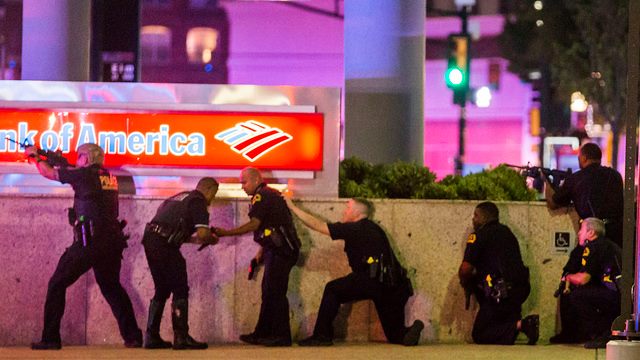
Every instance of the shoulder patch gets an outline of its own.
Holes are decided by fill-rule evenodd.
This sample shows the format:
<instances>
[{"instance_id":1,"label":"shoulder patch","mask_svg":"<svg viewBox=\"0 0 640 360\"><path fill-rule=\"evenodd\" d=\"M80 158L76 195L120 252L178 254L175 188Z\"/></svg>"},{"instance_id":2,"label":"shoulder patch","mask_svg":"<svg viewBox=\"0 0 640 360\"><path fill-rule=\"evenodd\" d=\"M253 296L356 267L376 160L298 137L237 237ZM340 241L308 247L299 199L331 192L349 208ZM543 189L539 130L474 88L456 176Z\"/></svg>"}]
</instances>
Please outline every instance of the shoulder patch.
<instances>
[{"instance_id":1,"label":"shoulder patch","mask_svg":"<svg viewBox=\"0 0 640 360\"><path fill-rule=\"evenodd\" d=\"M473 244L476 240L476 234L474 233L470 233L472 234L469 234L467 241L468 244Z\"/></svg>"},{"instance_id":2,"label":"shoulder patch","mask_svg":"<svg viewBox=\"0 0 640 360\"><path fill-rule=\"evenodd\" d=\"M253 198L252 199L252 204L254 204L261 201L261 194L255 194Z\"/></svg>"}]
</instances>

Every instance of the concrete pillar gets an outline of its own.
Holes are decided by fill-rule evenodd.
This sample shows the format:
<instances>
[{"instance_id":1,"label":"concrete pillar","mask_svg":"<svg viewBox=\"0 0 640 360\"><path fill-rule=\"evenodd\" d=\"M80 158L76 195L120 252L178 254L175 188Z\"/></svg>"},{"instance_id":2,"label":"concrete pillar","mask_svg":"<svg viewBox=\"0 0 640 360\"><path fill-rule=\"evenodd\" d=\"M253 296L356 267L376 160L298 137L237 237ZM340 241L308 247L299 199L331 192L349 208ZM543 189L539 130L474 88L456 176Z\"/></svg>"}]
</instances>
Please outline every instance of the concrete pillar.
<instances>
[{"instance_id":1,"label":"concrete pillar","mask_svg":"<svg viewBox=\"0 0 640 360\"><path fill-rule=\"evenodd\" d=\"M90 11L91 7L91 1L85 0L23 0L23 30L22 53L22 80L52 80L85 81L89 79Z\"/></svg>"},{"instance_id":2,"label":"concrete pillar","mask_svg":"<svg viewBox=\"0 0 640 360\"><path fill-rule=\"evenodd\" d=\"M374 163L388 163L398 160L415 161L423 165L424 131L424 108L425 26L426 0L349 0L344 3L345 23L344 40L345 74L345 157L356 156Z\"/></svg>"}]
</instances>

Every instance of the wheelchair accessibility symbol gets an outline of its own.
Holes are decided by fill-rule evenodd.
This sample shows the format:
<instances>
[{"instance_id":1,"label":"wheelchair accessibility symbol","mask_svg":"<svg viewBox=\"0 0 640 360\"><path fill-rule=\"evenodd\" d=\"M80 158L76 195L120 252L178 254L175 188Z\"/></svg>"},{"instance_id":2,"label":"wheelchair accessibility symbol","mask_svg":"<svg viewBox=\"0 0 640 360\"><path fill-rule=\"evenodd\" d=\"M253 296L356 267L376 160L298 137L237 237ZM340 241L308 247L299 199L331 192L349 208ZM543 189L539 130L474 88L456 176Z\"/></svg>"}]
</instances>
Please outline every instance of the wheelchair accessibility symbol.
<instances>
[{"instance_id":1,"label":"wheelchair accessibility symbol","mask_svg":"<svg viewBox=\"0 0 640 360\"><path fill-rule=\"evenodd\" d=\"M564 250L568 250L570 246L570 233L568 232L555 232L554 243L556 249L560 251Z\"/></svg>"}]
</instances>

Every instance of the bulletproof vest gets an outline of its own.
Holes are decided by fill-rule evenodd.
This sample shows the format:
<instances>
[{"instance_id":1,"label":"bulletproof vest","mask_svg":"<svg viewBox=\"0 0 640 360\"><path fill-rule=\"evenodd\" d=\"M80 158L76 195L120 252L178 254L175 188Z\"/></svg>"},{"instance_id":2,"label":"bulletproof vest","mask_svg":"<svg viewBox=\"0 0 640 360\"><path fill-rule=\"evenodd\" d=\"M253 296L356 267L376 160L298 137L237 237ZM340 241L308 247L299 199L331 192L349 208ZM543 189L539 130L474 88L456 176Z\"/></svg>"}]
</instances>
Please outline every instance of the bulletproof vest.
<instances>
[{"instance_id":1,"label":"bulletproof vest","mask_svg":"<svg viewBox=\"0 0 640 360\"><path fill-rule=\"evenodd\" d=\"M77 215L89 219L98 224L103 223L117 222L118 214L118 185L117 178L104 169L96 165L93 165L85 169L91 173L87 178L88 180L78 184L74 184L74 208Z\"/></svg>"}]
</instances>

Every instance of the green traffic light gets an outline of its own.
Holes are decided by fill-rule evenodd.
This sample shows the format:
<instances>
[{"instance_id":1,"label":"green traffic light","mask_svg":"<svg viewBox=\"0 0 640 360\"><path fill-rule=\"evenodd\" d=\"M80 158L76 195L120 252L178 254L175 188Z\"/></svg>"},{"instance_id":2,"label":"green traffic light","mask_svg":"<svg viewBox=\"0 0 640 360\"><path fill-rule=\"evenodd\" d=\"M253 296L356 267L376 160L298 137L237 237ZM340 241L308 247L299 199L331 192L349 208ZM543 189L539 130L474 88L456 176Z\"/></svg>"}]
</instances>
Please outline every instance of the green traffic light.
<instances>
[{"instance_id":1,"label":"green traffic light","mask_svg":"<svg viewBox=\"0 0 640 360\"><path fill-rule=\"evenodd\" d=\"M456 67L453 67L448 69L445 75L445 79L448 87L456 87L462 85L464 80L464 75L461 69L460 69Z\"/></svg>"}]
</instances>

